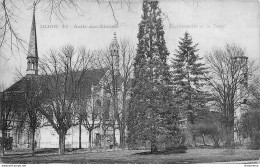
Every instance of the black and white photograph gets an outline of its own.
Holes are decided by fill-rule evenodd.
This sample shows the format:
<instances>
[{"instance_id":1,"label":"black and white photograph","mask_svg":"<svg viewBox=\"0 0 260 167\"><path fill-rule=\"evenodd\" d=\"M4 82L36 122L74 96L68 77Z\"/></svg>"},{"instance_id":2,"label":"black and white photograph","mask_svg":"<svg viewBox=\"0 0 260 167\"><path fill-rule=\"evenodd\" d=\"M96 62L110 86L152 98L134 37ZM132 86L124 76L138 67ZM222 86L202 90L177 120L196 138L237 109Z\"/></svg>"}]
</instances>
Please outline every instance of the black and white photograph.
<instances>
[{"instance_id":1,"label":"black and white photograph","mask_svg":"<svg viewBox=\"0 0 260 167\"><path fill-rule=\"evenodd\" d=\"M157 164L199 165L207 166L216 165L220 166L225 165L258 167L260 163L260 0L54 0L0 0L0 167L24 167L36 164L136 164L150 165Z\"/></svg>"}]
</instances>

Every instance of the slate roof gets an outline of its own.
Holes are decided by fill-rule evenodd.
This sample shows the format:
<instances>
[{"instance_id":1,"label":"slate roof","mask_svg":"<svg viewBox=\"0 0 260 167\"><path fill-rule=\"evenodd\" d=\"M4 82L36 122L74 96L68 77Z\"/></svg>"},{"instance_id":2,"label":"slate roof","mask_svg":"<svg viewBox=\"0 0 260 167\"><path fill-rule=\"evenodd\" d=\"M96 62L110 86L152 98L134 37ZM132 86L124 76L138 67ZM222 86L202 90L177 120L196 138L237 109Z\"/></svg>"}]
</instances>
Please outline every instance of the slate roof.
<instances>
[{"instance_id":1,"label":"slate roof","mask_svg":"<svg viewBox=\"0 0 260 167\"><path fill-rule=\"evenodd\" d=\"M29 75L28 75L24 77L23 78L16 82L8 88L5 90L3 91L6 92L20 92L25 90L26 82L27 78L28 80ZM33 77L39 78L40 76L38 75L33 75L35 76L30 75Z\"/></svg>"},{"instance_id":2,"label":"slate roof","mask_svg":"<svg viewBox=\"0 0 260 167\"><path fill-rule=\"evenodd\" d=\"M80 86L84 92L80 92L89 95L91 94L91 87L92 85L97 86L102 78L104 76L108 69L107 68L105 69L93 69L87 70L83 72L82 71L76 72L75 72L74 76L75 76L77 81L81 80L81 86ZM27 75L21 79L5 90L4 92L21 92L25 90L26 86L26 81L28 78L29 77L36 77L41 80L47 77L44 76L42 75ZM53 79L55 79L55 77L53 74ZM120 81L119 81L121 84L121 78ZM61 73L60 75L62 75ZM120 78L122 77L118 77Z\"/></svg>"},{"instance_id":3,"label":"slate roof","mask_svg":"<svg viewBox=\"0 0 260 167\"><path fill-rule=\"evenodd\" d=\"M88 70L83 73L81 78L79 78L77 79L81 79L81 87L84 91L85 94L90 95L91 93L91 87L92 85L97 86L102 78L105 74L108 69L95 69L91 70ZM79 75L76 75L79 77L80 73Z\"/></svg>"}]
</instances>

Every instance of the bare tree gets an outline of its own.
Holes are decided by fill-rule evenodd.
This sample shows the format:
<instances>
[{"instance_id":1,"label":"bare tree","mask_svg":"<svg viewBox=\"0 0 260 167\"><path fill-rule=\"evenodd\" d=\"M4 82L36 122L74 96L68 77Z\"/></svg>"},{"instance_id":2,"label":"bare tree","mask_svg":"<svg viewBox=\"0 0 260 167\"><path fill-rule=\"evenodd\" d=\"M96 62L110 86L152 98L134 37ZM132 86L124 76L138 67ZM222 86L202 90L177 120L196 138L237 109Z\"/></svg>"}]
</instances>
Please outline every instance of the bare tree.
<instances>
[{"instance_id":1,"label":"bare tree","mask_svg":"<svg viewBox=\"0 0 260 167\"><path fill-rule=\"evenodd\" d=\"M239 137L243 139L250 139L250 143L247 143L247 147L253 149L260 149L260 123L260 80L257 76L253 81L249 88L250 98L249 97L247 104L246 109L242 114L241 112L241 116L239 120L239 124L237 130Z\"/></svg>"},{"instance_id":2,"label":"bare tree","mask_svg":"<svg viewBox=\"0 0 260 167\"><path fill-rule=\"evenodd\" d=\"M91 66L94 64L94 58L100 55L98 55L94 52L88 51L88 53L83 55L88 55L84 58L89 60L89 64L89 68L88 68L84 70L82 75L82 79L78 86L79 86L78 90L77 97L73 106L74 111L77 113L78 122L79 126L79 148L81 148L81 127L82 125L88 130L89 134L88 139L89 137L89 147L91 150L92 137L91 135L93 130L100 126L100 123L98 122L99 116L101 113L101 109L100 111L101 106L101 102L98 104L94 101L101 97L96 97L97 95L95 94L94 87L94 82L96 85L96 87L99 87L99 81L103 76L105 72L103 69L95 69ZM81 49L82 52L85 52L85 49Z\"/></svg>"},{"instance_id":3,"label":"bare tree","mask_svg":"<svg viewBox=\"0 0 260 167\"><path fill-rule=\"evenodd\" d=\"M28 125L30 130L28 134L31 134L31 139L32 155L34 155L35 151L35 137L36 129L40 126L41 122L41 113L40 115L41 104L43 101L40 76L36 75L31 75L23 76L19 70L17 70L15 76L17 77L14 79L18 81L12 86L3 92L3 96L8 99L8 103L9 110L6 111L12 112L16 112L15 116L15 120L13 119L12 118L13 123L15 126L17 131L21 131L20 130L24 131L24 127L25 129ZM29 137L28 139L28 145L29 143ZM16 111L11 111L11 110L15 110ZM4 103L6 102L4 99Z\"/></svg>"},{"instance_id":4,"label":"bare tree","mask_svg":"<svg viewBox=\"0 0 260 167\"><path fill-rule=\"evenodd\" d=\"M41 108L41 104L42 104L44 99L42 87L41 82L41 76L37 75L29 75L23 76L21 72L17 68L16 70L16 74L15 74L17 82L21 84L22 88L20 91L19 98L18 97L20 106L16 106L19 107L22 111L20 117L21 117L19 121L17 122L21 129L22 128L26 128L27 124L29 126L30 132L29 130L31 140L31 144L32 154L33 156L35 154L35 150L36 144L35 137L36 129L40 127L42 120L41 121L42 116L40 112Z\"/></svg>"},{"instance_id":5,"label":"bare tree","mask_svg":"<svg viewBox=\"0 0 260 167\"><path fill-rule=\"evenodd\" d=\"M245 51L241 48L234 44L227 44L224 49L215 49L210 53L206 56L206 60L210 68L210 75L212 78L209 82L214 99L219 110L223 116L223 122L225 127L226 133L226 146L234 146L234 130L235 110L242 105L240 103L245 103L248 96L248 94L246 90L248 86L248 83L251 79L253 75L252 73L253 69L253 64L248 61L245 55Z\"/></svg>"},{"instance_id":6,"label":"bare tree","mask_svg":"<svg viewBox=\"0 0 260 167\"><path fill-rule=\"evenodd\" d=\"M47 13L50 21L51 21L53 17L57 18L61 21L66 20L64 12L71 10L75 10L77 13L80 8L76 0L51 0L47 1L41 0L31 0L21 1L5 0L1 0L0 7L0 56L5 59L10 59L5 55L10 55L5 52L9 49L11 52L10 56L15 54L14 50L20 51L21 50L27 52L26 42L17 31L17 24L21 18L19 14L22 12L21 5L23 5L29 9L35 8L39 8L43 11ZM118 3L111 0L101 4L105 4L107 8L111 11L112 15L116 24L118 24L118 19L117 19L115 7ZM131 2L128 0L120 0L121 9L127 5L128 11L132 11L131 6ZM101 2L98 0L95 2L100 6Z\"/></svg>"},{"instance_id":7,"label":"bare tree","mask_svg":"<svg viewBox=\"0 0 260 167\"><path fill-rule=\"evenodd\" d=\"M86 80L82 80L81 85L79 85L79 90L80 90L77 95L77 98L73 106L73 108L77 114L77 115L79 122L79 126L83 125L89 133L88 135L89 139L89 147L91 150L92 146L92 131L98 127L100 127L100 122L97 120L101 117L98 116L101 114L101 103L100 98L102 97L96 97L99 95L95 92L93 83L99 82L99 78L100 80L104 74L104 71L101 69L89 69L84 72L83 77ZM99 87L99 84L97 83L96 87ZM95 54L90 54L92 55L91 57Z\"/></svg>"},{"instance_id":8,"label":"bare tree","mask_svg":"<svg viewBox=\"0 0 260 167\"><path fill-rule=\"evenodd\" d=\"M44 87L45 101L42 105L43 110L42 108L41 112L56 131L59 135L59 153L64 155L65 151L65 137L69 128L71 128L73 125L74 116L77 114L73 112L73 106L77 98L77 93L80 91L79 86L84 76L84 72L89 68L89 58L85 49L79 50L77 54L73 46L67 45L62 48L60 52L55 51L51 50L49 57L45 57L40 64L40 68L43 73Z\"/></svg>"},{"instance_id":9,"label":"bare tree","mask_svg":"<svg viewBox=\"0 0 260 167\"><path fill-rule=\"evenodd\" d=\"M121 109L116 116L120 132L120 147L123 148L125 147L126 135L125 137L126 125L126 121L127 115L126 111L127 111L129 95L131 86L131 77L133 70L133 61L135 56L136 50L134 45L128 40L125 39L120 41L121 60L121 64L120 71L122 79L122 86L120 90L121 94L119 102L120 108Z\"/></svg>"},{"instance_id":10,"label":"bare tree","mask_svg":"<svg viewBox=\"0 0 260 167\"><path fill-rule=\"evenodd\" d=\"M77 10L78 8L77 3L73 0L53 0L47 1L37 0L27 1L26 3L21 1L20 2L16 2L11 0L2 0L0 4L0 52L1 57L7 59L9 59L5 57L5 51L9 48L12 54L10 55L14 55L14 51L15 49L19 51L21 50L23 51L27 51L26 47L24 46L27 44L25 41L18 32L16 27L17 23L20 18L19 13L21 13L21 5L23 5L30 8L34 8L40 4L45 4L43 5L42 5L45 11L49 14L49 17L50 21L54 14L59 20L64 19L64 15L63 14L66 9L74 8Z\"/></svg>"},{"instance_id":11,"label":"bare tree","mask_svg":"<svg viewBox=\"0 0 260 167\"><path fill-rule=\"evenodd\" d=\"M116 129L119 129L120 135L120 147L123 148L125 147L125 132L126 128L127 108L128 99L130 91L131 83L131 75L133 68L133 60L135 53L135 48L133 43L126 39L122 39L124 40L120 40L119 46L120 50L119 59L119 65L117 68L115 57L111 54L111 50L107 49L100 52L100 60L97 61L99 68L107 70L107 76L104 76L103 81L103 87L109 95L111 103L110 113L109 120L105 121L103 119L102 129L106 131L110 126L113 130L113 149L116 145L115 133Z\"/></svg>"},{"instance_id":12,"label":"bare tree","mask_svg":"<svg viewBox=\"0 0 260 167\"><path fill-rule=\"evenodd\" d=\"M36 76L38 75L34 76L29 76L25 78L25 87L24 94L23 98L20 99L22 105L22 109L24 109L25 115L25 121L28 123L31 135L31 143L32 155L36 154L35 153L35 146L36 148L35 142L36 144L35 138L35 134L38 127L40 127L41 123L41 120L42 116L40 112L41 108L41 104L43 103L44 97L42 92L40 76Z\"/></svg>"},{"instance_id":13,"label":"bare tree","mask_svg":"<svg viewBox=\"0 0 260 167\"><path fill-rule=\"evenodd\" d=\"M85 127L88 132L89 145L89 149L92 149L92 131L97 128L100 127L100 122L98 121L98 117L100 114L99 107L101 107L101 104L95 104L92 100L94 99L86 98L88 99L83 98L79 98L81 99L78 99L75 105L76 109L77 110L79 114L79 118L81 119L81 124Z\"/></svg>"},{"instance_id":14,"label":"bare tree","mask_svg":"<svg viewBox=\"0 0 260 167\"><path fill-rule=\"evenodd\" d=\"M18 108L22 106L20 105L19 104L19 99L17 95L17 92L7 92L3 91L5 92L1 92L0 97L0 128L2 135L1 143L1 147L2 147L0 151L1 152L1 156L5 156L6 140L6 132L12 130L16 127L16 121L19 120L20 111L22 111Z\"/></svg>"},{"instance_id":15,"label":"bare tree","mask_svg":"<svg viewBox=\"0 0 260 167\"><path fill-rule=\"evenodd\" d=\"M118 95L120 87L119 88L120 77L119 73L119 69L116 67L114 58L111 54L111 53L110 49L104 49L106 50L99 51L99 57L96 61L96 66L101 69L105 69L103 70L107 72L106 73L102 79L101 84L107 97L109 95L109 104L111 101L111 108L109 105L109 116L108 114L106 118L103 114L102 118L102 122L101 126L103 130L107 130L109 127L112 128L113 134L112 133L113 139L113 149L115 149L116 144L116 140L115 133L117 128L116 125L117 118L116 118L119 113L119 109L118 107L119 102Z\"/></svg>"},{"instance_id":16,"label":"bare tree","mask_svg":"<svg viewBox=\"0 0 260 167\"><path fill-rule=\"evenodd\" d=\"M249 88L250 96L251 94L251 99L249 104L254 108L260 108L260 78L258 77L256 78L255 78Z\"/></svg>"}]
</instances>

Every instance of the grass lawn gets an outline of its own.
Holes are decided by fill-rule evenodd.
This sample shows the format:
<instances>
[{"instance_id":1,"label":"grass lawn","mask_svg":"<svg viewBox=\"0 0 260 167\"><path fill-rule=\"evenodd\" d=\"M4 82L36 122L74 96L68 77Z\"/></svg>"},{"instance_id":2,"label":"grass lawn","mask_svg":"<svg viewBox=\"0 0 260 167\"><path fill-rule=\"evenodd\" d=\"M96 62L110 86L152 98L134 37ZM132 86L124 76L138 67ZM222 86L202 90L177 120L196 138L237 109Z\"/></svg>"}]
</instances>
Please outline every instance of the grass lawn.
<instances>
[{"instance_id":1,"label":"grass lawn","mask_svg":"<svg viewBox=\"0 0 260 167\"><path fill-rule=\"evenodd\" d=\"M57 149L39 149L37 155L33 157L29 155L29 150L15 150L7 153L7 154L0 162L13 164L17 163L21 164L34 163L78 163L76 164L84 163L88 163L109 164L113 163L122 164L128 163L141 164L153 164L157 163L160 164L183 163L205 163L220 162L239 161L254 160L258 160L260 156L260 150L238 149L237 148L234 155L229 155L225 149L188 149L186 153L179 154L159 155L155 155L151 154L147 155L141 155L137 153L144 152L144 150L120 150L116 151L108 150L102 150L89 152L88 150L84 149L76 150L68 152L64 155L57 155Z\"/></svg>"}]
</instances>

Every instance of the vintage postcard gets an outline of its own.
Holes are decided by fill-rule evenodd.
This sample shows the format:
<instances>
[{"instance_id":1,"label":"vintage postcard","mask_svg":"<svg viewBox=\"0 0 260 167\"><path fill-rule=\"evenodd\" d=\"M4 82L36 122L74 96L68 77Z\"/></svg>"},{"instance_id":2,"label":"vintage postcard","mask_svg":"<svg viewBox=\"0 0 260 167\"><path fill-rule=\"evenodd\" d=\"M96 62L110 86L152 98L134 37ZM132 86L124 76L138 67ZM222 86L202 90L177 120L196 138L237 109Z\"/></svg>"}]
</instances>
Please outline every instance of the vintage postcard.
<instances>
[{"instance_id":1,"label":"vintage postcard","mask_svg":"<svg viewBox=\"0 0 260 167\"><path fill-rule=\"evenodd\" d=\"M1 0L0 7L0 139L0 163L5 165L18 164L141 164L226 164L253 164L258 167L260 155L260 104L260 2L256 0L158 0L48 0L23 0L19 1Z\"/></svg>"}]
</instances>

